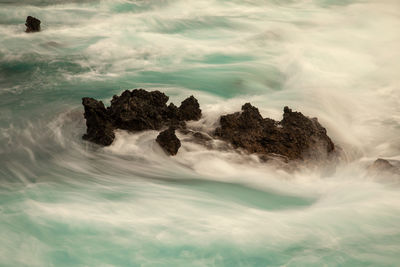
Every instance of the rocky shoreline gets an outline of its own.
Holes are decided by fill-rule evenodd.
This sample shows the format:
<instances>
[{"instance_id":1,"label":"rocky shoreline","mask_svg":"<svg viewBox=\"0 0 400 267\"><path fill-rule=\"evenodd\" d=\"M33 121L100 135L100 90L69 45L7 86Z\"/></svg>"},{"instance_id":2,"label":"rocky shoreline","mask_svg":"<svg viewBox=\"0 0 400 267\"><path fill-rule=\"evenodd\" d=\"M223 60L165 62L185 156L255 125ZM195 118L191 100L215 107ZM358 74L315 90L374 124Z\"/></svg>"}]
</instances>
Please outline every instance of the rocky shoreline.
<instances>
[{"instance_id":1,"label":"rocky shoreline","mask_svg":"<svg viewBox=\"0 0 400 267\"><path fill-rule=\"evenodd\" d=\"M178 131L184 135L190 135L195 142L203 144L216 139L224 141L235 149L241 149L250 154L257 154L260 158L277 157L285 161L315 159L331 155L335 152L335 145L329 137L325 128L320 124L316 118L310 118L299 112L295 112L285 106L282 121L277 121L262 117L257 108L248 103L244 104L241 111L221 116L219 120L219 125L211 135L195 131L187 126L186 122L199 120L202 115L199 103L195 97L191 96L184 100L178 107L172 103L167 105L169 97L159 91L148 91L141 89L135 89L131 91L126 90L119 96L114 95L110 106L106 108L102 102L92 98L85 97L81 100L84 107L84 116L86 120L87 131L82 139L104 146L110 146L115 139L114 130L121 129L133 132L148 130L156 130L161 132L155 140L168 155L176 155L182 144L174 132Z\"/></svg>"}]
</instances>

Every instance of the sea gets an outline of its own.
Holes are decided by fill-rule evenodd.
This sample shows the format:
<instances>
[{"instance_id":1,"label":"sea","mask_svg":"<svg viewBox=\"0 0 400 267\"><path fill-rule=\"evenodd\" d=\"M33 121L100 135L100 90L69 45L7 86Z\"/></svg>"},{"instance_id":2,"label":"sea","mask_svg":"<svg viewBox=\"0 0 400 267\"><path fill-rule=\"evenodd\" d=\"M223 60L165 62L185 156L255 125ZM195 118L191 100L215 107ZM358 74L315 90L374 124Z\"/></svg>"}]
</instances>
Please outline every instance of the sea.
<instances>
[{"instance_id":1,"label":"sea","mask_svg":"<svg viewBox=\"0 0 400 267\"><path fill-rule=\"evenodd\" d=\"M368 168L377 158L400 161L400 0L0 0L0 266L144 266L306 266L400 266L400 177L384 171L372 175ZM118 130L112 146L101 147L81 139L86 130L81 97L91 97L101 100L109 107L112 96L135 88L163 91L176 106L191 94L199 100L203 116L199 121L187 123L194 129L212 134L222 115L238 111L247 101L257 107L264 117L281 120L284 105L318 120L326 129L341 155L333 168L322 163L286 169L277 167L243 151L205 147L189 140L179 133L182 145L176 156L167 156L155 141L158 131L129 132ZM25 33L25 20L28 15L41 19L41 32Z\"/></svg>"}]
</instances>

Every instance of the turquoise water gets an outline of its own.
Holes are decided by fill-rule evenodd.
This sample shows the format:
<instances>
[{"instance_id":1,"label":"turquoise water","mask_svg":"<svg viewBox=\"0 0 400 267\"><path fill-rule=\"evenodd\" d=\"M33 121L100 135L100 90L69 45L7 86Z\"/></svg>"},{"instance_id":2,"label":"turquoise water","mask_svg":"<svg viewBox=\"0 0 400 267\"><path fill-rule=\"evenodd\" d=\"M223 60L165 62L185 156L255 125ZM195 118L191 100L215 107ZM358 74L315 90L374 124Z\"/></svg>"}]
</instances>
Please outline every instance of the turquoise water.
<instances>
[{"instance_id":1,"label":"turquoise water","mask_svg":"<svg viewBox=\"0 0 400 267\"><path fill-rule=\"evenodd\" d=\"M400 160L400 99L398 74L400 69L400 3L396 0L340 0L231 1L215 0L187 1L168 0L64 1L0 1L0 266L400 266L400 201L399 178L386 173L376 176L369 175L365 168L378 157ZM219 115L239 110L242 104L249 101L258 106L264 116L280 119L283 106L287 105L308 115L318 117L336 144L343 148L343 157L335 169L322 166L301 169L289 173L260 162L257 158L225 150L207 149L182 138L182 146L176 158L166 157L154 141L158 132L150 131L135 134L119 131L112 147L99 148L80 139L86 129L81 102L83 96L99 98L108 104L112 96L132 88L161 89L177 104L191 94L199 98L204 117L190 126L212 133ZM24 34L24 22L28 14L42 19L42 33Z\"/></svg>"}]
</instances>

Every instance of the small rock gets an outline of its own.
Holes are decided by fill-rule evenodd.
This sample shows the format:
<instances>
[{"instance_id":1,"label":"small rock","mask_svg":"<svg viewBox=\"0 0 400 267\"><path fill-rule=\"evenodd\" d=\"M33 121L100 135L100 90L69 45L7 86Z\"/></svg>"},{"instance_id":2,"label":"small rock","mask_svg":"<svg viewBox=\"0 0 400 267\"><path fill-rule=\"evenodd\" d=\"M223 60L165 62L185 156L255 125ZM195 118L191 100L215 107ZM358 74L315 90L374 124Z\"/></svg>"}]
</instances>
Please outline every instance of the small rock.
<instances>
[{"instance_id":1,"label":"small rock","mask_svg":"<svg viewBox=\"0 0 400 267\"><path fill-rule=\"evenodd\" d=\"M374 161L374 162L369 168L377 170L389 170L394 168L394 166L387 160L380 158Z\"/></svg>"},{"instance_id":2,"label":"small rock","mask_svg":"<svg viewBox=\"0 0 400 267\"><path fill-rule=\"evenodd\" d=\"M26 20L25 26L27 27L25 32L29 33L30 32L38 32L41 30L40 23L41 25L41 21L38 19L34 17L30 16L28 16Z\"/></svg>"},{"instance_id":3,"label":"small rock","mask_svg":"<svg viewBox=\"0 0 400 267\"><path fill-rule=\"evenodd\" d=\"M184 135L184 140L188 142L191 142L199 144L209 149L212 149L212 144L213 138L208 135L207 133L196 131L191 130L186 128L187 129L181 129L183 128L179 129L179 132Z\"/></svg>"},{"instance_id":4,"label":"small rock","mask_svg":"<svg viewBox=\"0 0 400 267\"><path fill-rule=\"evenodd\" d=\"M370 175L377 175L383 173L400 175L400 171L399 162L397 161L391 161L396 163L398 164L394 165L386 159L379 158L373 162L374 163L370 165L367 170Z\"/></svg>"},{"instance_id":5,"label":"small rock","mask_svg":"<svg viewBox=\"0 0 400 267\"><path fill-rule=\"evenodd\" d=\"M192 96L190 96L182 102L179 108L179 111L180 119L185 121L190 120L199 120L201 117L201 110L198 102L197 99Z\"/></svg>"},{"instance_id":6,"label":"small rock","mask_svg":"<svg viewBox=\"0 0 400 267\"><path fill-rule=\"evenodd\" d=\"M171 127L166 130L161 132L157 137L156 139L157 143L161 146L168 155L176 155L181 145L180 141L177 137L175 133L175 128Z\"/></svg>"}]
</instances>

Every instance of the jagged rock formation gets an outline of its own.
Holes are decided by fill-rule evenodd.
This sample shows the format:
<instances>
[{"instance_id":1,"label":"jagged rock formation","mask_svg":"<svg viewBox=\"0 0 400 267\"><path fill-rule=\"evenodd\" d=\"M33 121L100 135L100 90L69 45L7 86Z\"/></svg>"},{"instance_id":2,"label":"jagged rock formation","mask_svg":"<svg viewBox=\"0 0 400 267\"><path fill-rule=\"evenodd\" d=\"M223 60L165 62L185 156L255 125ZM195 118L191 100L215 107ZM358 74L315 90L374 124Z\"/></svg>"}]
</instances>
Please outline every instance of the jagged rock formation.
<instances>
[{"instance_id":1,"label":"jagged rock formation","mask_svg":"<svg viewBox=\"0 0 400 267\"><path fill-rule=\"evenodd\" d=\"M257 108L246 102L242 107L242 112L238 112L226 115L220 117L220 127L215 130L215 136L224 140L230 143L236 148L241 148L251 153L256 153L262 155L276 154L285 157L289 160L301 160L307 158L319 157L323 153L327 155L334 150L334 144L327 135L326 129L321 126L316 118L311 119L298 112L294 112L286 106L284 109L283 119L279 122L273 120L268 118L262 118Z\"/></svg>"},{"instance_id":2,"label":"jagged rock formation","mask_svg":"<svg viewBox=\"0 0 400 267\"><path fill-rule=\"evenodd\" d=\"M82 103L84 107L84 116L86 120L87 132L82 138L100 145L106 146L110 145L113 141L115 137L113 130L114 130L114 126L112 125L110 117L103 103L92 98L86 97L82 99Z\"/></svg>"},{"instance_id":3,"label":"jagged rock formation","mask_svg":"<svg viewBox=\"0 0 400 267\"><path fill-rule=\"evenodd\" d=\"M40 23L41 25L41 21L38 19L34 17L30 16L28 16L26 20L25 26L27 27L25 31L25 32L29 33L30 32L39 32L41 30Z\"/></svg>"},{"instance_id":4,"label":"jagged rock formation","mask_svg":"<svg viewBox=\"0 0 400 267\"><path fill-rule=\"evenodd\" d=\"M116 129L122 129L130 131L155 130L160 130L163 128L172 126L182 129L186 127L185 121L190 120L198 120L201 116L201 111L197 100L192 96L183 101L178 109L173 103L166 105L170 97L159 91L153 91L149 92L142 89L135 89L131 91L126 90L119 96L115 95L111 101L111 106L106 109L103 103L92 98L85 97L81 100L85 110L85 115L87 128L87 132L82 138L100 145L107 146L113 142L115 136L113 131Z\"/></svg>"},{"instance_id":5,"label":"jagged rock formation","mask_svg":"<svg viewBox=\"0 0 400 267\"><path fill-rule=\"evenodd\" d=\"M180 120L186 121L189 120L199 120L201 117L201 112L199 104L197 100L197 99L192 96L190 96L190 97L184 100L181 104L178 111L179 116Z\"/></svg>"},{"instance_id":6,"label":"jagged rock formation","mask_svg":"<svg viewBox=\"0 0 400 267\"><path fill-rule=\"evenodd\" d=\"M177 137L175 133L175 129L173 127L169 127L168 129L163 131L157 136L156 141L163 149L167 154L172 155L176 155L181 145L180 141Z\"/></svg>"},{"instance_id":7,"label":"jagged rock formation","mask_svg":"<svg viewBox=\"0 0 400 267\"><path fill-rule=\"evenodd\" d=\"M149 92L142 89L130 91L125 91L119 96L114 96L111 101L111 105L109 109L109 114L115 128L123 129L133 131L139 131L152 129L153 130L159 130L163 125L166 120L168 120L167 113L167 108L166 104L169 98L163 93L156 91Z\"/></svg>"},{"instance_id":8,"label":"jagged rock formation","mask_svg":"<svg viewBox=\"0 0 400 267\"><path fill-rule=\"evenodd\" d=\"M159 134L156 141L169 155L176 155L181 145L180 141L175 134L175 130L179 130L183 134L189 137L188 139L210 148L209 144L216 138L223 140L230 144L235 148L240 148L250 153L256 153L263 159L273 158L286 161L293 160L316 159L327 156L336 149L328 135L325 128L321 126L316 118L309 118L298 112L294 112L286 106L284 110L283 119L279 122L261 116L258 109L249 103L243 104L241 112L220 116L220 127L217 128L212 136L187 128L185 121L192 120L199 120L202 114L198 101L192 95L184 100L178 108L172 102L167 106L169 97L159 91L148 92L142 89L135 89L131 91L125 91L119 96L113 96L110 107L106 108L103 103L92 98L83 98L82 104L84 104L87 132L82 138L100 145L107 146L111 144L115 138L114 129L122 129L130 131L157 130L168 128Z\"/></svg>"}]
</instances>

